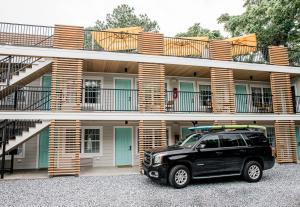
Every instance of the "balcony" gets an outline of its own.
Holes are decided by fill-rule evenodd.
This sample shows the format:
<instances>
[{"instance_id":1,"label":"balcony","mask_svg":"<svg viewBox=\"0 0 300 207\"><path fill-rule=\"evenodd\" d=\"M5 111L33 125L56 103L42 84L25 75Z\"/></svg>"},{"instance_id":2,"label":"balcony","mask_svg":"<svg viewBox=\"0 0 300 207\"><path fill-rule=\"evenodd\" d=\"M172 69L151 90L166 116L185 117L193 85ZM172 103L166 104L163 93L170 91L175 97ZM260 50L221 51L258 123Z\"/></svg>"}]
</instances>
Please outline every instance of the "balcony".
<instances>
[{"instance_id":1,"label":"balcony","mask_svg":"<svg viewBox=\"0 0 300 207\"><path fill-rule=\"evenodd\" d=\"M139 35L142 30L137 28L120 28L122 29L106 30L102 31L96 30L84 30L84 36L83 49L86 50L129 53L139 53L138 48L138 39ZM23 24L16 24L0 22L0 45L30 46L31 47L53 47L54 35L54 27L48 26L29 25ZM163 41L164 49L163 55L167 56L184 57L193 58L210 59L210 42L208 38L200 37L164 37ZM269 56L268 47L260 47L256 45L256 40L251 43L243 44L239 43L239 37L223 40L232 43L232 57L233 61L261 64L269 64ZM300 67L300 51L294 50L288 50L290 66Z\"/></svg>"},{"instance_id":2,"label":"balcony","mask_svg":"<svg viewBox=\"0 0 300 207\"><path fill-rule=\"evenodd\" d=\"M272 95L270 94L235 94L235 101L236 109L236 113L273 113L272 99Z\"/></svg>"}]
</instances>

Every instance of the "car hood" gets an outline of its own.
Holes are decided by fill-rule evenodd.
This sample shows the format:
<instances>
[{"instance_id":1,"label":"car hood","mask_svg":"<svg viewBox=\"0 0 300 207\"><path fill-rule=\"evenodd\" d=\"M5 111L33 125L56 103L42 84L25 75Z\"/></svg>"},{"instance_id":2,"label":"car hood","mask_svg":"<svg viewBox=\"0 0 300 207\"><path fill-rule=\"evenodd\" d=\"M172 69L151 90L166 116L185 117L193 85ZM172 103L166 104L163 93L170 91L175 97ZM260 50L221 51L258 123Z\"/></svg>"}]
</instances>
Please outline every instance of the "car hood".
<instances>
[{"instance_id":1,"label":"car hood","mask_svg":"<svg viewBox=\"0 0 300 207\"><path fill-rule=\"evenodd\" d=\"M157 153L168 152L181 150L185 149L185 148L178 145L173 145L171 146L165 147L153 148L149 150L146 150L147 153L155 154Z\"/></svg>"}]
</instances>

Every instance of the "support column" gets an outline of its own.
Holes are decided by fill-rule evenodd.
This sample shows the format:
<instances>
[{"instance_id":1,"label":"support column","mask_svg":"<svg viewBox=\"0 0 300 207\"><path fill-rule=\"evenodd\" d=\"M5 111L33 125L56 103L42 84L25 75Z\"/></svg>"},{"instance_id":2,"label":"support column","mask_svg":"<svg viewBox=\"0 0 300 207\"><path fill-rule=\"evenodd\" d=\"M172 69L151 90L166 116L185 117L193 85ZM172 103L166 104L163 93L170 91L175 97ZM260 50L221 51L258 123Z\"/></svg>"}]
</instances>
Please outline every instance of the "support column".
<instances>
[{"instance_id":1,"label":"support column","mask_svg":"<svg viewBox=\"0 0 300 207\"><path fill-rule=\"evenodd\" d=\"M139 109L140 112L165 112L165 66L162 64L140 63L138 64L139 70L138 68ZM144 151L149 148L165 146L167 142L166 137L166 121L147 121L141 120L139 123L139 135L140 163L140 167L142 163L144 155ZM150 33L144 32L139 35L138 43L138 47L139 53L151 55L163 55L163 35L156 33Z\"/></svg>"},{"instance_id":2,"label":"support column","mask_svg":"<svg viewBox=\"0 0 300 207\"><path fill-rule=\"evenodd\" d=\"M63 121L52 120L50 128L49 153L49 163L48 172L49 176L64 175L79 175L80 171L80 120ZM82 80L83 60L77 59L55 58L52 67L51 110L52 111L68 111L77 112L81 111L81 98ZM83 49L83 40L84 34L83 27L79 27L60 25L55 25L54 34L54 48L71 49Z\"/></svg>"},{"instance_id":3,"label":"support column","mask_svg":"<svg viewBox=\"0 0 300 207\"><path fill-rule=\"evenodd\" d=\"M297 162L297 149L295 135L295 120L285 121L281 121L277 120L275 123L276 150L278 164L279 163L288 163ZM291 85L290 74L286 73L282 73L272 72L270 76L270 80L271 84L273 105L274 113L279 114L293 114L293 103L292 98ZM283 47L275 46L269 47L269 54L270 64L276 65L287 66L289 65L287 48Z\"/></svg>"},{"instance_id":4,"label":"support column","mask_svg":"<svg viewBox=\"0 0 300 207\"><path fill-rule=\"evenodd\" d=\"M232 69L216 68L211 68L211 77L212 99L212 107L214 113L229 113L227 114L235 113L235 97L234 92L235 94L234 82L233 71ZM228 61L232 61L232 47L231 43L224 41L210 41L210 59ZM235 124L235 121L219 121L217 120L213 123L217 125L228 124Z\"/></svg>"}]
</instances>

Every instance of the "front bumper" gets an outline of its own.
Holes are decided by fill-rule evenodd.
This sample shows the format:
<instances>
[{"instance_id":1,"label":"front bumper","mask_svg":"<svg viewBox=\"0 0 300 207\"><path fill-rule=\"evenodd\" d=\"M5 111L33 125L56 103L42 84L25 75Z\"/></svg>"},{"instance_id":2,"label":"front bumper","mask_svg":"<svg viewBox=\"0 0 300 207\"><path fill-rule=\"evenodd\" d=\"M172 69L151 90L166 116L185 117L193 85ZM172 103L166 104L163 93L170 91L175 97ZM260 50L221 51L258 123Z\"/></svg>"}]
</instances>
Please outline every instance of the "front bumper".
<instances>
[{"instance_id":1,"label":"front bumper","mask_svg":"<svg viewBox=\"0 0 300 207\"><path fill-rule=\"evenodd\" d=\"M168 170L167 166L163 165L147 166L143 164L143 174L147 176L153 180L157 181L161 183L167 184L168 182Z\"/></svg>"}]
</instances>

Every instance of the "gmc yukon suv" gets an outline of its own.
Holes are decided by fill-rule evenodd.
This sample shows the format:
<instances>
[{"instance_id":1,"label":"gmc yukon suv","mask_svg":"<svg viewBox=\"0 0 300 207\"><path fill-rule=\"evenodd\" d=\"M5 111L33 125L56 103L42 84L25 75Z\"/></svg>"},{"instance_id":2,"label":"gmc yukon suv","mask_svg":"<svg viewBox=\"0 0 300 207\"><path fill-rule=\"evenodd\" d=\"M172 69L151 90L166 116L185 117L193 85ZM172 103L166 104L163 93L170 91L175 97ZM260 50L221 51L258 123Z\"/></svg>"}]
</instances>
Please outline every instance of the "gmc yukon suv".
<instances>
[{"instance_id":1,"label":"gmc yukon suv","mask_svg":"<svg viewBox=\"0 0 300 207\"><path fill-rule=\"evenodd\" d=\"M191 179L196 179L229 176L242 176L247 182L258 182L261 178L264 170L271 169L274 165L274 160L271 147L263 132L259 132L246 130L232 131L228 132L223 130L219 132L203 134L195 133L191 135L179 145L175 145L164 148L156 148L145 151L143 164L144 174L150 178L166 184L168 183L175 188L182 188L188 185Z\"/></svg>"}]
</instances>

